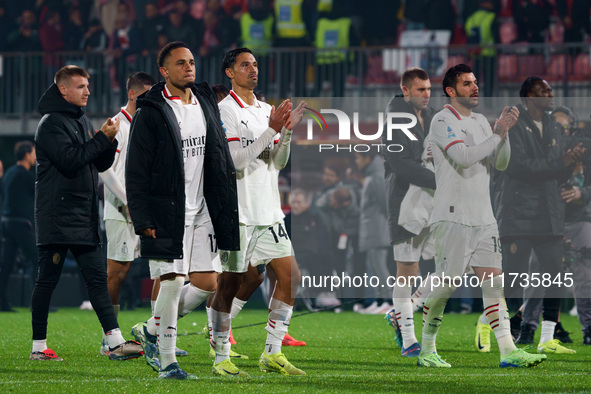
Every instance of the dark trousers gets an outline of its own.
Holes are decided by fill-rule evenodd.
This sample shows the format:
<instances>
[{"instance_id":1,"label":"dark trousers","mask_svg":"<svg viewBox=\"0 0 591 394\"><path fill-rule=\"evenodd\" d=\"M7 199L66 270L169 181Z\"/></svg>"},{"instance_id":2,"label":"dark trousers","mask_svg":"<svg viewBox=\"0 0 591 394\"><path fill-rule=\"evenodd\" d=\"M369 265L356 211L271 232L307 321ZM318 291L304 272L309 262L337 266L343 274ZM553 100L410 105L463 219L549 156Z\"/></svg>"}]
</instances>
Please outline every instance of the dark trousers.
<instances>
[{"instance_id":1,"label":"dark trousers","mask_svg":"<svg viewBox=\"0 0 591 394\"><path fill-rule=\"evenodd\" d=\"M503 269L505 276L505 295L510 305L509 299L523 297L524 285L526 281L539 286L543 286L545 291L543 302L543 319L557 322L561 298L564 289L554 283L555 276L563 274L564 241L562 236L524 236L522 237L505 237L501 238L503 261ZM533 250L538 260L540 268L532 271L530 267L530 255ZM551 283L545 282L535 283L533 279L536 275L541 281L544 274L549 274ZM510 274L520 274L513 283L514 277ZM527 302L527 295L523 300Z\"/></svg>"},{"instance_id":2,"label":"dark trousers","mask_svg":"<svg viewBox=\"0 0 591 394\"><path fill-rule=\"evenodd\" d=\"M38 259L37 249L35 241L35 230L32 222L24 218L2 218L1 227L2 241L0 247L1 254L0 257L0 306L8 306L7 295L7 288L12 271L13 271L16 259L16 254L19 248L28 260L32 267L36 267ZM35 268L30 275L34 278Z\"/></svg>"},{"instance_id":3,"label":"dark trousers","mask_svg":"<svg viewBox=\"0 0 591 394\"><path fill-rule=\"evenodd\" d=\"M39 340L46 339L48 314L51 296L60 278L67 251L71 251L79 266L86 284L90 301L105 333L118 327L111 300L108 292L106 264L102 249L99 245L45 245L39 247L39 268L36 282L32 297L32 316L33 340Z\"/></svg>"}]
</instances>

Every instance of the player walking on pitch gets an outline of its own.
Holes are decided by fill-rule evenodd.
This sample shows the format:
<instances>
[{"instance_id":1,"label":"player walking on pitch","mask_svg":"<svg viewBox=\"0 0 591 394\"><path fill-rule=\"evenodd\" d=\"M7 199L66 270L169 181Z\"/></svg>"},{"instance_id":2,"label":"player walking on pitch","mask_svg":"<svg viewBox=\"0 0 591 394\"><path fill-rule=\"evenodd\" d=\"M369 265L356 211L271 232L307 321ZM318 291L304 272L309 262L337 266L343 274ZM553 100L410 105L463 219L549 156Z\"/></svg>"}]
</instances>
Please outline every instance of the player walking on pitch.
<instances>
[{"instance_id":1,"label":"player walking on pitch","mask_svg":"<svg viewBox=\"0 0 591 394\"><path fill-rule=\"evenodd\" d=\"M497 340L501 356L500 367L525 367L534 366L546 359L545 355L530 354L515 347L510 331L509 319L503 292L501 257L497 224L492 211L489 189L491 164L501 171L507 168L510 157L510 148L507 132L517 121L520 112L515 108L505 108L492 129L484 115L472 112L479 102L477 81L470 67L459 63L447 71L443 80L443 90L451 102L433 117L430 130L430 138L434 161L437 188L434 197L434 207L431 220L435 246L436 275L449 277L462 276L469 265L480 279L486 317ZM448 281L442 280L425 302L422 346L417 365L427 367L452 367L437 355L435 339L440 327L445 306L455 287Z\"/></svg>"},{"instance_id":2,"label":"player walking on pitch","mask_svg":"<svg viewBox=\"0 0 591 394\"><path fill-rule=\"evenodd\" d=\"M229 334L231 326L231 306L250 262L266 261L277 277L277 283L270 302L268 322L266 328L268 332L265 349L259 360L260 368L265 371L291 375L306 375L303 371L293 366L281 352L282 340L287 332L293 309L294 297L300 278L300 272L294 257L291 244L284 225L278 186L278 173L287 163L290 151L291 129L298 124L303 116L305 103L301 102L292 115L290 100L283 101L277 109L257 100L254 94L258 79L257 61L248 48L239 48L226 53L222 66L223 72L232 81L232 91L220 104L220 110L237 175L240 224L240 252L220 251L223 271L218 282L218 287L211 306L209 320L212 328L211 345L215 349L214 374L224 376L246 376L229 359Z\"/></svg>"}]
</instances>

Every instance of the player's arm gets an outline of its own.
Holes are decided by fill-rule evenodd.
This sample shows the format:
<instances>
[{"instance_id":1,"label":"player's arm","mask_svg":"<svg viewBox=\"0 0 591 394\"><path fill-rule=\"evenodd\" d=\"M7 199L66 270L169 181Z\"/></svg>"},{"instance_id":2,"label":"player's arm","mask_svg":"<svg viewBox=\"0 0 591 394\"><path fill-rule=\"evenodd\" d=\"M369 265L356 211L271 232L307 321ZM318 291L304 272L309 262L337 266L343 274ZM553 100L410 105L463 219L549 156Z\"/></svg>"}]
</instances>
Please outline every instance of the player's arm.
<instances>
[{"instance_id":1,"label":"player's arm","mask_svg":"<svg viewBox=\"0 0 591 394\"><path fill-rule=\"evenodd\" d=\"M114 155L117 145L116 139L112 142L102 131L98 131L90 140L82 144L75 143L64 128L65 126L59 121L49 115L44 121L37 130L35 138L35 143L38 149L44 152L54 166L66 177L74 177L79 170L92 163L96 165L95 160L99 159L106 152Z\"/></svg>"},{"instance_id":2,"label":"player's arm","mask_svg":"<svg viewBox=\"0 0 591 394\"><path fill-rule=\"evenodd\" d=\"M501 141L497 148L493 153L492 158L495 168L501 171L505 171L507 168L510 161L511 155L511 149L508 134L507 137Z\"/></svg>"},{"instance_id":3,"label":"player's arm","mask_svg":"<svg viewBox=\"0 0 591 394\"><path fill-rule=\"evenodd\" d=\"M151 213L153 208L149 202L151 174L154 160L156 156L157 139L154 125L158 124L150 115L150 111L156 111L147 107L138 109L134 116L131 124L125 173L126 184L125 187L127 194L129 212L133 223L136 234L142 234L147 229L154 229L155 225Z\"/></svg>"},{"instance_id":4,"label":"player's arm","mask_svg":"<svg viewBox=\"0 0 591 394\"><path fill-rule=\"evenodd\" d=\"M509 109L509 107L505 107L502 114L495 124L492 136L481 143L477 145L468 147L463 141L456 143L450 143L445 149L448 155L455 163L464 168L467 168L477 163L487 157L492 156L499 145L506 137L509 129L514 126L518 119L519 113L516 107ZM451 130L451 134L454 135L455 131L452 126L448 126ZM457 128L455 121L454 124Z\"/></svg>"},{"instance_id":5,"label":"player's arm","mask_svg":"<svg viewBox=\"0 0 591 394\"><path fill-rule=\"evenodd\" d=\"M105 151L95 159L93 161L94 166L96 167L99 172L105 171L112 166L115 157L116 151L118 144L118 140L115 138L119 131L120 121L118 117L108 118L101 128L101 132L105 134L109 140L113 143L109 149Z\"/></svg>"},{"instance_id":6,"label":"player's arm","mask_svg":"<svg viewBox=\"0 0 591 394\"><path fill-rule=\"evenodd\" d=\"M124 204L122 205L127 205L127 199L124 187L119 180L112 168L110 168L105 171L98 174L104 183L107 188Z\"/></svg>"},{"instance_id":7,"label":"player's arm","mask_svg":"<svg viewBox=\"0 0 591 394\"><path fill-rule=\"evenodd\" d=\"M302 120L306 110L305 111L306 102L301 101L297 108L289 113L281 132L279 140L275 145L271 153L273 163L276 169L279 170L283 169L286 165L289 159L290 151L290 146L292 131Z\"/></svg>"},{"instance_id":8,"label":"player's arm","mask_svg":"<svg viewBox=\"0 0 591 394\"><path fill-rule=\"evenodd\" d=\"M384 147L384 157L388 165L393 171L397 179L420 187L432 189L436 188L435 176L433 172L425 168L412 155L410 148L411 144L419 144L419 141L412 141L402 133L394 132L391 140L385 140L385 133L383 144L397 144L402 146L401 152L389 152Z\"/></svg>"},{"instance_id":9,"label":"player's arm","mask_svg":"<svg viewBox=\"0 0 591 394\"><path fill-rule=\"evenodd\" d=\"M493 133L505 136L491 156L493 162L496 169L503 171L507 168L510 160L511 154L508 132L517 122L519 115L519 110L514 106L510 108L505 107L500 117L495 122Z\"/></svg>"},{"instance_id":10,"label":"player's arm","mask_svg":"<svg viewBox=\"0 0 591 394\"><path fill-rule=\"evenodd\" d=\"M279 120L273 107L269 120L269 126L257 140L243 148L236 117L228 107L223 106L219 109L222 121L226 130L226 135L229 145L230 151L236 170L242 171L266 149L273 141L275 135L281 131L284 120Z\"/></svg>"}]
</instances>

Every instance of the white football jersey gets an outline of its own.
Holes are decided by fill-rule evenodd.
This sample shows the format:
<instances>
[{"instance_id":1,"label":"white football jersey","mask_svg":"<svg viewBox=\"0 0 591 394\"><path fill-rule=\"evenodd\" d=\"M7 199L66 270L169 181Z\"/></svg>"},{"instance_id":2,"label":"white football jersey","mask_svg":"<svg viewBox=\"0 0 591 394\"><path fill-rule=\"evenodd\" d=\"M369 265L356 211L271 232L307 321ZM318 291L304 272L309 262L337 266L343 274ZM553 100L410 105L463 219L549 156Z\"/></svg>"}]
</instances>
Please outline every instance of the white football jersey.
<instances>
[{"instance_id":1,"label":"white football jersey","mask_svg":"<svg viewBox=\"0 0 591 394\"><path fill-rule=\"evenodd\" d=\"M242 171L237 171L237 182L239 209L239 222L248 225L270 225L277 222L283 218L283 214L278 186L278 179L279 171L274 166L271 155L271 151L279 140L279 133L274 137L274 143L270 144L267 148ZM246 104L232 90L229 95L219 103L221 117L229 144L239 144L243 149L252 143L268 129L271 106L255 99L253 105Z\"/></svg>"},{"instance_id":2,"label":"white football jersey","mask_svg":"<svg viewBox=\"0 0 591 394\"><path fill-rule=\"evenodd\" d=\"M120 122L119 131L115 137L118 142L117 148L113 163L111 167L122 187L125 188L125 167L126 163L127 147L129 139L130 127L132 117L123 107L120 112L116 115ZM104 208L104 219L126 221L127 219L125 204L116 197L106 185L104 188L104 197L105 201Z\"/></svg>"},{"instance_id":3,"label":"white football jersey","mask_svg":"<svg viewBox=\"0 0 591 394\"><path fill-rule=\"evenodd\" d=\"M190 104L183 105L179 97L171 95L166 85L162 93L166 101L173 111L181 132L182 152L184 164L185 180L185 218L186 224L191 225L202 208L204 204L203 183L203 169L205 148L206 132L206 123L204 113L196 97L191 93Z\"/></svg>"},{"instance_id":4,"label":"white football jersey","mask_svg":"<svg viewBox=\"0 0 591 394\"><path fill-rule=\"evenodd\" d=\"M463 143L469 146L476 146L492 136L493 132L487 119L481 114L472 112L471 116L463 116L450 105L446 105L443 110L434 115L431 123L429 135L433 154L437 189L435 191L433 212L430 219L430 223L435 223L441 221L448 221L470 226L478 226L496 223L492 209L489 191L491 159L488 157L467 168L463 168L452 160L447 153L447 149L458 143Z\"/></svg>"}]
</instances>

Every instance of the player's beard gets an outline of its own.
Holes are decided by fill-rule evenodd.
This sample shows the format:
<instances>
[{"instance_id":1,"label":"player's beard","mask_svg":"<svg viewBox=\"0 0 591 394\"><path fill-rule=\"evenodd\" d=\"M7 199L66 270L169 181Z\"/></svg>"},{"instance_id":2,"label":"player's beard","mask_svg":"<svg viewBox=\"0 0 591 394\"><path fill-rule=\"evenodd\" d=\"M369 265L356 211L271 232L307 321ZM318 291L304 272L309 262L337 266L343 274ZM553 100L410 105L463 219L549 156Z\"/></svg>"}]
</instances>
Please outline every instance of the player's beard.
<instances>
[{"instance_id":1,"label":"player's beard","mask_svg":"<svg viewBox=\"0 0 591 394\"><path fill-rule=\"evenodd\" d=\"M478 106L480 102L476 101L472 101L472 97L457 97L457 102L464 107L468 109L472 109Z\"/></svg>"},{"instance_id":2,"label":"player's beard","mask_svg":"<svg viewBox=\"0 0 591 394\"><path fill-rule=\"evenodd\" d=\"M178 84L172 81L169 82L176 88L184 91L184 90L193 88L195 86L195 82L194 81L190 82L188 82L182 85L180 84Z\"/></svg>"}]
</instances>

